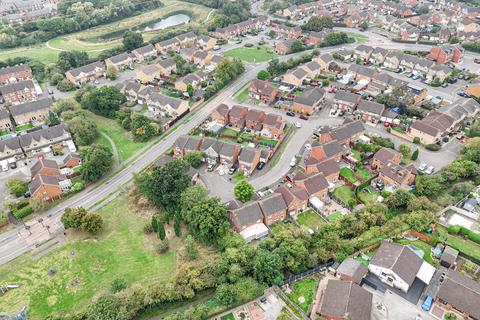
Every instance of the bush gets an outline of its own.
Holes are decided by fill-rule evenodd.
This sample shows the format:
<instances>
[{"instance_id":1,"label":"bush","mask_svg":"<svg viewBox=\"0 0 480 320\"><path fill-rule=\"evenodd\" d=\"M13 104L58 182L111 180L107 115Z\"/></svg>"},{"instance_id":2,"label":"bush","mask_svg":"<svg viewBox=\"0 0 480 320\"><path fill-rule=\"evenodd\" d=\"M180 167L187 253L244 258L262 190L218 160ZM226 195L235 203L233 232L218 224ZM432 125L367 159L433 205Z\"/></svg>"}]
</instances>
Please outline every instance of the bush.
<instances>
[{"instance_id":1,"label":"bush","mask_svg":"<svg viewBox=\"0 0 480 320\"><path fill-rule=\"evenodd\" d=\"M0 211L0 225L4 225L8 223L8 217L6 212Z\"/></svg>"},{"instance_id":2,"label":"bush","mask_svg":"<svg viewBox=\"0 0 480 320\"><path fill-rule=\"evenodd\" d=\"M437 151L441 149L441 148L442 147L437 144L429 144L425 146L426 149L432 151Z\"/></svg>"},{"instance_id":3,"label":"bush","mask_svg":"<svg viewBox=\"0 0 480 320\"><path fill-rule=\"evenodd\" d=\"M121 278L116 278L118 279L114 279L111 284L111 289L112 293L116 293L126 289L127 285L126 281L125 280Z\"/></svg>"},{"instance_id":4,"label":"bush","mask_svg":"<svg viewBox=\"0 0 480 320\"><path fill-rule=\"evenodd\" d=\"M460 226L458 225L453 225L448 228L448 233L455 235L459 233L460 229Z\"/></svg>"},{"instance_id":5,"label":"bush","mask_svg":"<svg viewBox=\"0 0 480 320\"><path fill-rule=\"evenodd\" d=\"M34 211L30 206L26 206L28 207L25 207L15 211L13 211L13 215L18 219L21 219L33 213Z\"/></svg>"},{"instance_id":6,"label":"bush","mask_svg":"<svg viewBox=\"0 0 480 320\"><path fill-rule=\"evenodd\" d=\"M79 181L80 182L76 182L71 188L70 191L71 193L75 193L79 192L84 189L85 186L84 186L83 182Z\"/></svg>"},{"instance_id":7,"label":"bush","mask_svg":"<svg viewBox=\"0 0 480 320\"><path fill-rule=\"evenodd\" d=\"M143 229L143 232L146 234L150 234L154 232L152 224L149 222L147 223L146 223Z\"/></svg>"},{"instance_id":8,"label":"bush","mask_svg":"<svg viewBox=\"0 0 480 320\"><path fill-rule=\"evenodd\" d=\"M6 185L8 189L10 194L15 196L16 197L21 197L24 193L28 191L28 182L20 180L21 179L16 178L12 178L7 181Z\"/></svg>"},{"instance_id":9,"label":"bush","mask_svg":"<svg viewBox=\"0 0 480 320\"><path fill-rule=\"evenodd\" d=\"M413 143L418 144L420 143L420 138L419 137L415 137L413 140Z\"/></svg>"},{"instance_id":10,"label":"bush","mask_svg":"<svg viewBox=\"0 0 480 320\"><path fill-rule=\"evenodd\" d=\"M163 239L165 240L160 241L159 246L158 244L157 250L159 254L162 254L168 251L169 247L169 243L168 239Z\"/></svg>"}]
</instances>

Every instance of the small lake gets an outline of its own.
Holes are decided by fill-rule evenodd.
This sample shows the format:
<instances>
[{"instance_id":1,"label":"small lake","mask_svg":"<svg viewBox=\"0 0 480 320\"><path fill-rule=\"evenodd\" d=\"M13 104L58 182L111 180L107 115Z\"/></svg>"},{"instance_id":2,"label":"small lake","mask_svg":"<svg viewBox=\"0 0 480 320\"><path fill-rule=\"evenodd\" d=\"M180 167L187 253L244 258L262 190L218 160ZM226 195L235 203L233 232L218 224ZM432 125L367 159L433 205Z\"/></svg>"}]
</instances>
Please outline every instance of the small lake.
<instances>
[{"instance_id":1,"label":"small lake","mask_svg":"<svg viewBox=\"0 0 480 320\"><path fill-rule=\"evenodd\" d=\"M176 14L164 19L161 19L163 20L151 24L147 26L142 30L145 31L149 31L162 30L171 27L183 24L189 23L190 19L191 18L187 15L183 14Z\"/></svg>"}]
</instances>

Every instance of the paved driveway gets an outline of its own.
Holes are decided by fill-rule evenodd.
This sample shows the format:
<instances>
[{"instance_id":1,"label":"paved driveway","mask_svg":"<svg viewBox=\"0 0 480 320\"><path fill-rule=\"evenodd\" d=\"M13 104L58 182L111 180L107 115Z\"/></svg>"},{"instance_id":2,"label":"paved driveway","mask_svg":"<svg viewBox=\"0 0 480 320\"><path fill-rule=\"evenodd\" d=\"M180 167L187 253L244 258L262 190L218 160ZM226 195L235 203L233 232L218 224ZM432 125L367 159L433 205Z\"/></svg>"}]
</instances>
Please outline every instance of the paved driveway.
<instances>
[{"instance_id":1,"label":"paved driveway","mask_svg":"<svg viewBox=\"0 0 480 320\"><path fill-rule=\"evenodd\" d=\"M396 288L391 287L388 285L382 282L379 278L372 274L368 273L364 280L363 284L371 287L380 292L385 293L388 291L390 291L408 301L413 304L417 304L422 294L422 293L426 286L427 285L417 278L415 280L411 286L407 293L404 292Z\"/></svg>"}]
</instances>

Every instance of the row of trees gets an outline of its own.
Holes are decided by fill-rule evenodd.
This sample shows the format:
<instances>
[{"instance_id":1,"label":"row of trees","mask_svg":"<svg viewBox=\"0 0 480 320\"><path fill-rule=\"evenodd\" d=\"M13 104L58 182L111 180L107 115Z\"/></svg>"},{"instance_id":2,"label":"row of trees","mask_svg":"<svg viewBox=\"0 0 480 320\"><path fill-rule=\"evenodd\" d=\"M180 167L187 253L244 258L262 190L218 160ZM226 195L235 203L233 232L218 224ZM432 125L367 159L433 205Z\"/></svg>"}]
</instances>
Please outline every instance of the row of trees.
<instances>
[{"instance_id":1,"label":"row of trees","mask_svg":"<svg viewBox=\"0 0 480 320\"><path fill-rule=\"evenodd\" d=\"M237 58L226 58L218 64L214 72L215 81L207 86L205 89L204 99L208 99L214 95L241 75L245 70L245 68L241 60Z\"/></svg>"},{"instance_id":2,"label":"row of trees","mask_svg":"<svg viewBox=\"0 0 480 320\"><path fill-rule=\"evenodd\" d=\"M159 0L144 1L138 0L131 1L121 0L91 0L83 2L63 1L58 15L53 17L39 19L14 28L4 28L0 29L0 48L7 48L31 45L43 42L62 34L66 34L88 29L92 27L134 15L146 10L157 8L163 5Z\"/></svg>"},{"instance_id":3,"label":"row of trees","mask_svg":"<svg viewBox=\"0 0 480 320\"><path fill-rule=\"evenodd\" d=\"M271 77L275 77L280 75L284 73L288 70L294 68L299 65L304 63L309 62L313 59L313 57L317 56L321 53L317 50L313 50L310 54L304 54L297 58L290 58L289 60L281 62L277 59L272 59L269 64L266 70Z\"/></svg>"}]
</instances>

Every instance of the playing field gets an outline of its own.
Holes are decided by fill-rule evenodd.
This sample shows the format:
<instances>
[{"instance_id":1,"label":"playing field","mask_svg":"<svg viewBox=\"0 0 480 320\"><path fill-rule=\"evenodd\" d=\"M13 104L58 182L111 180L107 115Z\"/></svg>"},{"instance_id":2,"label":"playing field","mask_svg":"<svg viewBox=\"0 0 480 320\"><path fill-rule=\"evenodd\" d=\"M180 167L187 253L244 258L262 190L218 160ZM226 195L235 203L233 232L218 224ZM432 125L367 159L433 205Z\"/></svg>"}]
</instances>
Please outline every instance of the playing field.
<instances>
[{"instance_id":1,"label":"playing field","mask_svg":"<svg viewBox=\"0 0 480 320\"><path fill-rule=\"evenodd\" d=\"M252 47L245 47L232 49L224 53L225 56L231 57L235 57L247 62L255 62L257 63L271 60L277 56L273 51L273 50L264 46L254 46Z\"/></svg>"},{"instance_id":2,"label":"playing field","mask_svg":"<svg viewBox=\"0 0 480 320\"><path fill-rule=\"evenodd\" d=\"M126 196L121 196L103 208L99 211L106 223L106 229L96 238L84 239L85 235L78 235L67 245L44 256L37 261L33 261L27 254L6 265L0 266L0 284L20 284L21 288L12 290L3 295L0 300L0 311L11 313L18 312L23 306L27 306L29 313L29 319L44 319L55 313L72 312L86 306L93 298L109 292L112 281L117 278L125 279L129 285L135 282L140 283L147 283L153 281L168 281L174 273L176 264L175 249L171 249L167 254L160 255L155 252L155 245L159 241L155 235L144 235L143 230L144 225L151 219L129 208ZM48 275L51 269L56 269L56 274ZM171 247L175 248L174 238L171 242Z\"/></svg>"}]
</instances>

